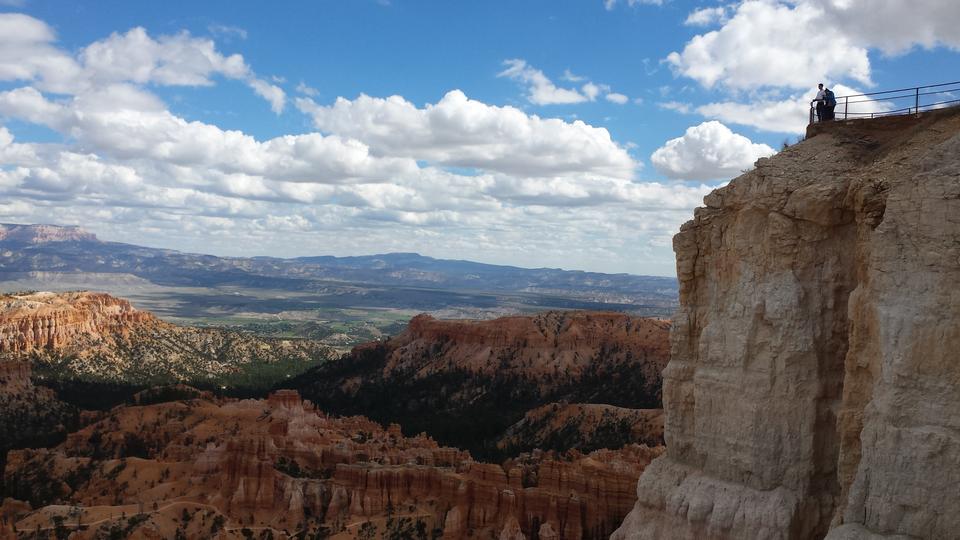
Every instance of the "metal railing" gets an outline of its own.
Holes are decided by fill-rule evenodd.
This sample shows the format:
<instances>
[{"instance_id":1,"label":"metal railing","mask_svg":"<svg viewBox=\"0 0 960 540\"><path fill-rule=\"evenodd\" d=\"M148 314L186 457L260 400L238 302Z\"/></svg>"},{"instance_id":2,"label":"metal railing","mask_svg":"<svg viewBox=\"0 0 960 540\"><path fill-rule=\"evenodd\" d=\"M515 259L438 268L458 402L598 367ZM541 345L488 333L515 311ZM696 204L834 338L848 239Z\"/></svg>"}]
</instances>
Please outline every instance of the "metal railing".
<instances>
[{"instance_id":1,"label":"metal railing","mask_svg":"<svg viewBox=\"0 0 960 540\"><path fill-rule=\"evenodd\" d=\"M815 99L810 106L810 123L839 119L872 118L895 115L919 114L921 112L960 105L960 81L878 92L841 96L836 98L837 104L832 111L826 111L825 118L820 118L817 113Z\"/></svg>"}]
</instances>

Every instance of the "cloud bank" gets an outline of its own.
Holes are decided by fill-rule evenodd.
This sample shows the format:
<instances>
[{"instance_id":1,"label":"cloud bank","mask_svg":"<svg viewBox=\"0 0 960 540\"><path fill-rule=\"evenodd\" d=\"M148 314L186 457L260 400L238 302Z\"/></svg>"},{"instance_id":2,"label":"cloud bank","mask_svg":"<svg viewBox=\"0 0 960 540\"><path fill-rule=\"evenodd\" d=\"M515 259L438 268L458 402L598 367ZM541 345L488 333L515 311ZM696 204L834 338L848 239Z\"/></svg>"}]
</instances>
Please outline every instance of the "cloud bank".
<instances>
[{"instance_id":1,"label":"cloud bank","mask_svg":"<svg viewBox=\"0 0 960 540\"><path fill-rule=\"evenodd\" d=\"M840 95L861 93L873 87L871 52L897 56L918 48L930 49L938 46L960 51L960 11L953 0L925 0L917 2L902 2L894 0L746 0L737 4L700 8L689 13L685 25L710 29L691 38L682 49L669 54L665 60L677 76L692 79L704 88L727 94L730 98L686 109L695 111L707 117L768 131L801 134L808 120L808 105L817 83L824 82ZM891 108L891 104L858 105L858 112L876 112Z\"/></svg>"},{"instance_id":2,"label":"cloud bank","mask_svg":"<svg viewBox=\"0 0 960 540\"><path fill-rule=\"evenodd\" d=\"M78 223L114 239L219 253L292 255L416 250L435 255L530 265L570 266L612 271L672 273L674 263L665 248L675 229L709 190L708 186L638 181L639 165L606 129L580 122L538 117L513 107L488 105L453 89L437 102L418 106L399 96L343 98L323 105L302 90L295 107L309 116L318 131L283 135L267 139L176 115L154 91L156 87L243 83L275 112L283 111L288 99L283 89L257 74L240 54L221 54L213 41L183 32L153 37L141 27L115 33L72 52L60 47L49 24L25 15L0 14L0 78L9 88L0 92L0 117L44 126L61 135L58 143L20 142L10 125L0 125L0 221ZM621 96L588 81L576 91L585 98L622 101Z\"/></svg>"}]
</instances>

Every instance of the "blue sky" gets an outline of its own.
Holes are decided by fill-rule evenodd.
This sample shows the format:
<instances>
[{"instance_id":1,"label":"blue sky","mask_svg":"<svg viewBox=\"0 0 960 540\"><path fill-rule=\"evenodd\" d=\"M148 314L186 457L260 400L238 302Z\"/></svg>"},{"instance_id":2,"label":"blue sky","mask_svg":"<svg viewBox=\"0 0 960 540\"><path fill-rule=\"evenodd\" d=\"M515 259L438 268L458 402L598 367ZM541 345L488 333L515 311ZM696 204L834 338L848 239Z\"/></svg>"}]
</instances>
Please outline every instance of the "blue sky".
<instances>
[{"instance_id":1,"label":"blue sky","mask_svg":"<svg viewBox=\"0 0 960 540\"><path fill-rule=\"evenodd\" d=\"M636 157L646 160L663 142L665 134L681 135L691 121L654 105L663 99L661 87L671 86L668 97L688 96L696 87L687 81L678 81L659 62L687 37L695 35L697 29L680 25L692 6L673 4L605 10L600 2L422 2L352 0L309 2L277 7L248 2L206 2L198 12L196 2L101 2L64 8L63 2L29 2L22 10L53 25L63 45L74 50L114 33L142 25L152 36L188 31L193 35L211 37L224 54L241 53L250 65L265 75L283 77L291 94L300 81L318 90L317 102L329 102L340 96L351 98L363 93L373 96L401 95L415 104L434 103L450 90L461 89L470 97L491 104L509 104L543 116L574 117L609 129L616 139L643 145ZM218 84L215 88L158 88L174 112L264 138L311 130L310 119L292 109L277 117L243 86ZM505 59L522 58L561 84L565 69L646 101L646 107L621 107L603 100L572 105L534 105L525 100L516 82L495 76L504 70Z\"/></svg>"},{"instance_id":2,"label":"blue sky","mask_svg":"<svg viewBox=\"0 0 960 540\"><path fill-rule=\"evenodd\" d=\"M0 11L0 221L79 224L113 240L229 255L348 255L401 250L497 263L664 275L674 272L670 238L705 194L802 133L811 92L821 79L841 94L960 79L960 5L946 0L906 3L889 0L749 0L737 3L620 0L473 2L386 0L292 2L274 6L251 2L57 2L5 0Z\"/></svg>"}]
</instances>

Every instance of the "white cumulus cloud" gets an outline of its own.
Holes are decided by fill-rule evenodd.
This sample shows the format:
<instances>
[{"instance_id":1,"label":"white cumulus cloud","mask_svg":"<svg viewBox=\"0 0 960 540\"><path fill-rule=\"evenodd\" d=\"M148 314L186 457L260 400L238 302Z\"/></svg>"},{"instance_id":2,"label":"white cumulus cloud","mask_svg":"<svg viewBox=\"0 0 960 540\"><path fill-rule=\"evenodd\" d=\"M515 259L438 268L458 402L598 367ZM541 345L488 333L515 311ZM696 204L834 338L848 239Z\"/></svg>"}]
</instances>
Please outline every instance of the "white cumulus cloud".
<instances>
[{"instance_id":1,"label":"white cumulus cloud","mask_svg":"<svg viewBox=\"0 0 960 540\"><path fill-rule=\"evenodd\" d=\"M915 47L931 48L941 46L960 51L960 8L954 0L917 0L910 2L895 0L801 0L823 10L823 23L841 30L855 42L863 46L878 48L889 54L898 54Z\"/></svg>"},{"instance_id":2,"label":"white cumulus cloud","mask_svg":"<svg viewBox=\"0 0 960 540\"><path fill-rule=\"evenodd\" d=\"M799 90L814 86L820 81L835 80L871 85L870 51L878 49L887 54L900 54L915 47L960 49L960 10L955 0L922 0L911 2L896 0L746 0L734 6L721 6L696 9L687 16L686 24L696 26L721 25L718 29L695 36L682 49L667 56L667 61L677 74L694 79L709 89L715 86L736 90L747 90L766 87Z\"/></svg>"},{"instance_id":3,"label":"white cumulus cloud","mask_svg":"<svg viewBox=\"0 0 960 540\"><path fill-rule=\"evenodd\" d=\"M748 0L739 5L735 14L720 29L696 36L688 42L682 51L669 54L666 60L678 74L691 78L709 88L718 84L735 89L751 89L761 87L805 88L825 79L850 77L863 83L870 83L870 64L866 48L857 44L839 29L823 23L823 10L806 2L792 5L766 0Z\"/></svg>"},{"instance_id":4,"label":"white cumulus cloud","mask_svg":"<svg viewBox=\"0 0 960 540\"><path fill-rule=\"evenodd\" d=\"M610 102L622 105L628 103L629 97L623 94L617 93L611 93L605 94L605 99Z\"/></svg>"},{"instance_id":5,"label":"white cumulus cloud","mask_svg":"<svg viewBox=\"0 0 960 540\"><path fill-rule=\"evenodd\" d=\"M664 102L660 102L657 104L660 108L677 112L683 114L689 114L692 109L692 105L688 103L676 101L666 101Z\"/></svg>"},{"instance_id":6,"label":"white cumulus cloud","mask_svg":"<svg viewBox=\"0 0 960 540\"><path fill-rule=\"evenodd\" d=\"M727 179L740 174L743 170L751 168L757 159L775 154L775 150L767 145L754 143L746 137L735 133L718 121L708 121L696 126L689 127L683 136L668 141L651 155L651 161L659 172L672 179L695 180Z\"/></svg>"},{"instance_id":7,"label":"white cumulus cloud","mask_svg":"<svg viewBox=\"0 0 960 540\"><path fill-rule=\"evenodd\" d=\"M286 97L282 89L259 78L239 54L226 56L218 52L212 40L194 37L185 32L153 38L140 26L123 33L115 33L84 48L75 56L55 47L55 34L45 22L23 14L3 13L0 17L0 81L29 81L40 91L79 95L110 84L126 83L186 86L208 86L213 84L212 77L217 75L244 82L270 103L272 110L278 113L283 110Z\"/></svg>"},{"instance_id":8,"label":"white cumulus cloud","mask_svg":"<svg viewBox=\"0 0 960 540\"><path fill-rule=\"evenodd\" d=\"M582 76L574 75L569 69L565 70L561 78L569 82L584 83L578 88L567 88L559 87L540 70L535 68L522 59L511 59L504 61L506 69L499 73L497 77L506 77L525 85L527 92L527 100L536 105L572 104L595 101L602 95L611 103L624 104L628 98L622 94L613 92L609 85L593 82Z\"/></svg>"},{"instance_id":9,"label":"white cumulus cloud","mask_svg":"<svg viewBox=\"0 0 960 540\"><path fill-rule=\"evenodd\" d=\"M590 126L581 121L568 122L529 115L516 108L491 106L469 98L458 89L447 93L438 103L419 108L399 96L376 98L363 95L353 100L338 98L334 104L327 106L319 105L307 98L296 99L297 108L310 115L317 129L358 139L369 145L376 155L405 156L444 165L470 167L509 174L536 176L587 174L631 178L636 165L625 150L614 142L606 129Z\"/></svg>"},{"instance_id":10,"label":"white cumulus cloud","mask_svg":"<svg viewBox=\"0 0 960 540\"><path fill-rule=\"evenodd\" d=\"M567 104L582 103L591 99L578 90L558 87L541 71L530 66L523 59L511 59L504 62L507 68L498 74L498 77L508 77L526 85L528 90L527 98L532 103L538 105Z\"/></svg>"},{"instance_id":11,"label":"white cumulus cloud","mask_svg":"<svg viewBox=\"0 0 960 540\"><path fill-rule=\"evenodd\" d=\"M719 23L727 22L727 6L719 6L710 8L699 8L690 13L684 22L685 25L692 26L710 26Z\"/></svg>"}]
</instances>

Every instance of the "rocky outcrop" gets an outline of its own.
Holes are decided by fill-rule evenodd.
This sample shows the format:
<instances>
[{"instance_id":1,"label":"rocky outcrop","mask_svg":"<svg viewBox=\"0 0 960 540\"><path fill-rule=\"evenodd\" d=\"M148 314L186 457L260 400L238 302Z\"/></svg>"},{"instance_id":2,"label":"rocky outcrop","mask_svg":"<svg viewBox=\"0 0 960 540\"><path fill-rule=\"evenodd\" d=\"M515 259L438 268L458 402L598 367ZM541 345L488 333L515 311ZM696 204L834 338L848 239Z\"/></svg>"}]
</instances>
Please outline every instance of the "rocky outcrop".
<instances>
[{"instance_id":1,"label":"rocky outcrop","mask_svg":"<svg viewBox=\"0 0 960 540\"><path fill-rule=\"evenodd\" d=\"M507 429L497 442L497 447L509 455L534 449L557 450L577 449L583 451L607 448L618 448L628 444L639 443L654 446L663 445L663 409L632 409L599 404L579 404L551 403L527 412L521 420Z\"/></svg>"},{"instance_id":2,"label":"rocky outcrop","mask_svg":"<svg viewBox=\"0 0 960 540\"><path fill-rule=\"evenodd\" d=\"M81 292L65 293L38 292L0 296L0 353L28 353L33 351L62 349L82 339L100 340L115 334L129 334L132 328L141 324L154 324L158 322L151 314L134 309L128 301L100 293Z\"/></svg>"},{"instance_id":3,"label":"rocky outcrop","mask_svg":"<svg viewBox=\"0 0 960 540\"><path fill-rule=\"evenodd\" d=\"M288 538L282 531L318 531L355 533L367 522L381 531L405 518L450 539L507 535L533 538L539 530L556 539L606 538L634 504L633 487L643 468L662 451L637 445L589 454L534 452L499 465L475 462L463 451L439 446L426 436L403 438L398 425L386 428L361 417L329 418L291 391L274 393L268 400L229 401L206 398L136 407L117 407L105 418L69 436L65 443L54 449L13 451L5 471L8 495L33 501L36 510L15 523L19 531L33 531L39 525L45 529L67 500L77 502L83 522L99 522L106 531L124 514L145 513L133 527L153 528L162 537L174 537L178 528L189 537L208 537L216 515L227 538L243 538L242 528L272 531L277 538ZM94 526L78 538L94 538L101 530ZM193 514L200 509L208 513L204 527Z\"/></svg>"},{"instance_id":4,"label":"rocky outcrop","mask_svg":"<svg viewBox=\"0 0 960 540\"><path fill-rule=\"evenodd\" d=\"M960 367L954 352L960 343L960 305L954 292L960 282L960 222L960 112L949 110L922 115L823 126L807 140L757 164L757 168L712 193L674 239L682 305L674 320L671 362L663 374L667 453L649 467L638 483L638 503L613 539L692 538L954 538L960 528L960 506L953 494L960 483Z\"/></svg>"},{"instance_id":5,"label":"rocky outcrop","mask_svg":"<svg viewBox=\"0 0 960 540\"><path fill-rule=\"evenodd\" d=\"M408 434L426 431L442 443L470 450L476 456L492 459L506 457L496 449L496 439L509 426L521 420L527 411L553 402L592 403L639 409L660 408L661 371L669 358L669 322L617 313L576 311L572 312L547 312L532 316L506 317L488 321L444 321L423 315L413 318L405 331L394 338L360 346L338 361L325 364L283 385L294 388L326 410L343 414L362 414L378 421L400 423Z\"/></svg>"},{"instance_id":6,"label":"rocky outcrop","mask_svg":"<svg viewBox=\"0 0 960 540\"><path fill-rule=\"evenodd\" d=\"M269 386L277 379L301 372L311 366L336 356L333 349L314 341L261 338L240 332L219 329L183 327L161 321L148 312L137 310L128 301L102 293L86 292L35 292L19 294L0 295L0 358L28 360L35 364L36 370L53 379L81 379L89 381L130 384L166 384L186 382L243 386Z\"/></svg>"},{"instance_id":7,"label":"rocky outcrop","mask_svg":"<svg viewBox=\"0 0 960 540\"><path fill-rule=\"evenodd\" d=\"M387 342L388 355L382 369L384 378L407 373L421 379L438 372L449 371L452 364L460 371L487 376L506 371L512 375L538 381L543 385L550 384L549 377L562 375L569 380L584 374L601 361L611 367L624 364L636 365L644 372L644 393L655 395L659 392L660 374L669 356L667 339L670 323L661 320L635 317L620 313L574 311L570 312L547 312L532 316L505 317L487 321L438 320L426 315L414 316L405 332Z\"/></svg>"}]
</instances>

